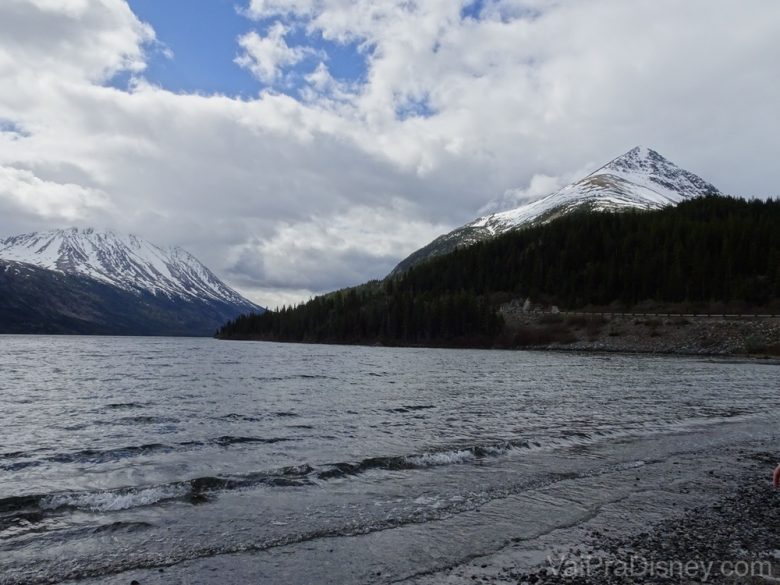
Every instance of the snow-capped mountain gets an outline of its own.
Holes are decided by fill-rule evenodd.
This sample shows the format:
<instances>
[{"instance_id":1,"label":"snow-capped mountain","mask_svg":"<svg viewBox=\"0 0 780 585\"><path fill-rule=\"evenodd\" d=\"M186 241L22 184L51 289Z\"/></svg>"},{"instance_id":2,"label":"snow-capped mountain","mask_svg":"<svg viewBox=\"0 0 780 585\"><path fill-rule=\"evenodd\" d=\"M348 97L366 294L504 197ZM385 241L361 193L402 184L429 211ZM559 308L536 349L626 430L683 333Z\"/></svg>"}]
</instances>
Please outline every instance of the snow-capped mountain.
<instances>
[{"instance_id":1,"label":"snow-capped mountain","mask_svg":"<svg viewBox=\"0 0 780 585\"><path fill-rule=\"evenodd\" d=\"M653 210L676 204L686 199L718 191L714 186L696 175L679 167L652 149L637 146L583 178L553 193L519 207L479 218L438 238L405 259L393 269L393 274L399 273L428 258L453 251L458 246L467 245L517 229L549 221L574 210L585 207L597 211L618 211L628 209Z\"/></svg>"},{"instance_id":2,"label":"snow-capped mountain","mask_svg":"<svg viewBox=\"0 0 780 585\"><path fill-rule=\"evenodd\" d=\"M221 324L243 313L260 312L264 310L226 285L190 253L178 247L162 248L133 235L119 235L109 231L71 228L19 235L0 240L0 280L2 301L33 309L26 321L36 324L35 331L47 331L47 323L63 323L55 332L100 332L210 335ZM25 332L25 320L14 329ZM15 313L8 311L9 320Z\"/></svg>"},{"instance_id":3,"label":"snow-capped mountain","mask_svg":"<svg viewBox=\"0 0 780 585\"><path fill-rule=\"evenodd\" d=\"M192 255L179 247L161 248L133 235L119 235L109 231L98 231L91 229L69 228L14 236L0 241L0 259L25 263L51 270L90 277L104 283L129 291L142 291L174 297L216 300L237 304L251 304L238 293L224 284L205 266Z\"/></svg>"}]
</instances>

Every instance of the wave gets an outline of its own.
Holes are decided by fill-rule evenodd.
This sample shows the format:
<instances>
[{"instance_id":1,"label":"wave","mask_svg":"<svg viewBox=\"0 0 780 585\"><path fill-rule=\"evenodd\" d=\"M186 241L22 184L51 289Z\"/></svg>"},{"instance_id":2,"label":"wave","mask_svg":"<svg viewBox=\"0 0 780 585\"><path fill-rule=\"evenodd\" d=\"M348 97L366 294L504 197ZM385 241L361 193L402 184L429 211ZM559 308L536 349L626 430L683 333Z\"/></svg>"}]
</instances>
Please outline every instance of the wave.
<instances>
[{"instance_id":1,"label":"wave","mask_svg":"<svg viewBox=\"0 0 780 585\"><path fill-rule=\"evenodd\" d=\"M409 470L464 463L505 453L511 449L526 444L522 442L502 442L450 450L428 451L409 455L369 457L356 462L342 462L313 467L306 463L273 470L222 476L207 476L160 485L120 488L97 491L70 492L12 497L0 500L0 517L33 511L51 512L74 509L96 512L112 512L153 505L175 500L196 504L205 501L218 492L250 488L263 485L269 487L304 487L320 481L357 475L372 470ZM122 453L149 453L172 448L164 445L152 444L137 447L112 450L97 453L87 450L66 457L58 456L57 461L72 461L79 457L95 458L96 454L102 457L115 457ZM207 442L212 444L227 445L256 442L270 443L293 439L222 436ZM190 444L204 444L199 441Z\"/></svg>"},{"instance_id":2,"label":"wave","mask_svg":"<svg viewBox=\"0 0 780 585\"><path fill-rule=\"evenodd\" d=\"M97 449L84 449L76 451L58 453L34 459L33 452L19 452L4 454L0 459L16 459L16 461L0 462L0 469L7 471L13 471L49 463L71 464L75 463L88 464L102 464L129 458L179 451L183 449L203 448L209 446L226 447L243 444L271 444L299 440L292 437L264 437L224 435L215 438L182 442L171 445L156 443L128 446L101 450Z\"/></svg>"},{"instance_id":3,"label":"wave","mask_svg":"<svg viewBox=\"0 0 780 585\"><path fill-rule=\"evenodd\" d=\"M596 430L589 432L563 432L561 437L537 439L532 438L497 441L459 447L437 449L408 455L371 457L355 462L342 462L325 465L315 474L319 480L326 480L356 475L375 470L401 471L472 463L506 455L514 451L534 451L552 449L584 447L603 440L635 435L637 430Z\"/></svg>"},{"instance_id":4,"label":"wave","mask_svg":"<svg viewBox=\"0 0 780 585\"><path fill-rule=\"evenodd\" d=\"M41 521L44 514L60 513L68 510L107 513L157 505L175 501L197 504L207 501L216 492L244 489L263 485L271 487L299 487L314 484L309 477L314 469L305 464L273 470L232 476L209 476L157 485L117 488L95 491L70 491L45 494L35 494L9 497L0 499L0 531L25 519L37 516L36 520Z\"/></svg>"},{"instance_id":5,"label":"wave","mask_svg":"<svg viewBox=\"0 0 780 585\"><path fill-rule=\"evenodd\" d=\"M281 411L277 412L272 412L261 415L256 415L254 416L236 413L231 413L224 415L212 417L217 420L238 421L255 422L259 422L270 417L276 417L280 418L289 417L298 417L298 413L287 411Z\"/></svg>"},{"instance_id":6,"label":"wave","mask_svg":"<svg viewBox=\"0 0 780 585\"><path fill-rule=\"evenodd\" d=\"M15 452L10 452L0 453L0 459L9 459L23 457L27 455L27 453L22 451L17 451Z\"/></svg>"},{"instance_id":7,"label":"wave","mask_svg":"<svg viewBox=\"0 0 780 585\"><path fill-rule=\"evenodd\" d=\"M107 512L118 511L147 506L175 499L180 499L188 494L188 487L183 484L169 484L169 485L134 488L126 488L94 492L76 492L47 495L39 498L36 506L45 511L54 511L66 508L71 508L95 512Z\"/></svg>"},{"instance_id":8,"label":"wave","mask_svg":"<svg viewBox=\"0 0 780 585\"><path fill-rule=\"evenodd\" d=\"M435 405L402 405L402 406L394 408L387 409L387 412L400 413L405 413L422 410L426 410L435 408Z\"/></svg>"},{"instance_id":9,"label":"wave","mask_svg":"<svg viewBox=\"0 0 780 585\"><path fill-rule=\"evenodd\" d=\"M7 471L18 471L26 468L38 466L42 462L35 460L29 461L18 461L10 463L0 465L0 469Z\"/></svg>"},{"instance_id":10,"label":"wave","mask_svg":"<svg viewBox=\"0 0 780 585\"><path fill-rule=\"evenodd\" d=\"M618 429L592 429L586 432L578 430L561 429L557 437L518 439L436 449L407 455L377 456L353 462L341 462L324 465L317 470L317 478L323 480L350 475L355 475L371 470L402 470L465 463L494 456L499 456L516 449L573 448L585 447L597 441L659 431L657 423L647 423L634 428ZM27 452L19 451L0 454L0 470L15 471L48 463L77 464L103 464L131 458L188 450L212 447L228 448L234 446L257 444L272 444L302 440L300 437L273 437L230 435L224 435L219 437L168 444L154 443L107 449L83 449L78 451L57 453L36 457L35 453L42 449ZM296 413L278 412L274 416L295 417ZM712 418L694 421L699 424L711 422ZM667 424L660 430L668 430L677 426ZM415 409L434 408L423 404ZM684 421L683 427L689 426L692 421ZM294 428L308 428L305 424Z\"/></svg>"},{"instance_id":11,"label":"wave","mask_svg":"<svg viewBox=\"0 0 780 585\"><path fill-rule=\"evenodd\" d=\"M513 449L529 447L529 442L518 440L516 441L506 441L468 446L461 448L434 450L409 455L376 457L366 458L358 462L352 463L346 462L330 464L323 470L318 473L317 477L324 480L351 475L357 475L372 470L410 470L465 463L505 454Z\"/></svg>"},{"instance_id":12,"label":"wave","mask_svg":"<svg viewBox=\"0 0 780 585\"><path fill-rule=\"evenodd\" d=\"M52 566L54 578L47 575L35 581L39 583L100 577L105 578L109 575L116 575L129 570L167 567L185 561L236 553L262 552L277 547L329 538L358 536L409 525L426 523L454 514L475 510L494 500L584 476L593 477L623 469L632 469L646 465L647 461L630 461L618 464L595 468L580 474L574 472L527 478L519 482L474 493L470 492L468 497L451 498L443 505L438 505L441 500L420 496L414 500L414 507L403 510L396 514L373 518L345 518L343 522L336 522L329 526L261 538L226 540L218 544L193 542L182 548L167 550L163 557L156 551L119 557L112 555L93 559L88 563L71 566L59 564ZM142 530L154 526L143 522L118 522L103 524L94 530L111 532ZM29 575L20 573L14 578L13 574L7 583L30 583ZM313 470L307 466L284 468L293 473L308 474Z\"/></svg>"},{"instance_id":13,"label":"wave","mask_svg":"<svg viewBox=\"0 0 780 585\"><path fill-rule=\"evenodd\" d=\"M223 436L210 440L209 443L222 446L245 443L257 443L272 444L282 442L287 442L293 440L292 438L281 437L267 438L238 436Z\"/></svg>"},{"instance_id":14,"label":"wave","mask_svg":"<svg viewBox=\"0 0 780 585\"><path fill-rule=\"evenodd\" d=\"M36 453L38 453L49 450L46 448L40 447L42 448L36 448L26 451L19 451L0 453L0 460L7 459L12 459L27 458L32 457Z\"/></svg>"},{"instance_id":15,"label":"wave","mask_svg":"<svg viewBox=\"0 0 780 585\"><path fill-rule=\"evenodd\" d=\"M252 380L260 382L274 382L294 380L308 380L312 379L317 380L333 380L338 378L322 374L290 374L292 375L276 376L254 376Z\"/></svg>"},{"instance_id":16,"label":"wave","mask_svg":"<svg viewBox=\"0 0 780 585\"><path fill-rule=\"evenodd\" d=\"M231 413L213 418L217 420L238 421L256 422L260 422L262 420L260 418L252 416L235 413Z\"/></svg>"},{"instance_id":17,"label":"wave","mask_svg":"<svg viewBox=\"0 0 780 585\"><path fill-rule=\"evenodd\" d=\"M103 407L105 409L114 410L118 410L138 408L143 408L150 405L152 403L149 403L123 402L125 403L112 403L108 404Z\"/></svg>"},{"instance_id":18,"label":"wave","mask_svg":"<svg viewBox=\"0 0 780 585\"><path fill-rule=\"evenodd\" d=\"M154 527L154 525L148 522L132 521L119 521L100 525L88 529L91 533L96 534L109 533L114 534L122 532L133 532Z\"/></svg>"},{"instance_id":19,"label":"wave","mask_svg":"<svg viewBox=\"0 0 780 585\"><path fill-rule=\"evenodd\" d=\"M174 451L175 447L156 443L137 446L128 446L104 450L94 449L85 449L69 452L63 452L33 459L33 452L20 452L15 454L17 461L6 463L0 463L0 469L7 471L12 471L41 465L45 463L62 463L66 464L77 463L88 463L97 464L157 453Z\"/></svg>"},{"instance_id":20,"label":"wave","mask_svg":"<svg viewBox=\"0 0 780 585\"><path fill-rule=\"evenodd\" d=\"M27 495L23 496L14 496L0 499L0 516L10 512L26 509L37 504L39 500L39 496L31 495Z\"/></svg>"},{"instance_id":21,"label":"wave","mask_svg":"<svg viewBox=\"0 0 780 585\"><path fill-rule=\"evenodd\" d=\"M0 528L21 514L49 513L72 509L96 512L111 512L160 504L175 500L192 504L206 502L219 492L252 488L257 486L276 487L304 487L331 480L342 479L372 471L394 471L417 470L453 465L470 464L505 455L511 452L587 445L602 439L625 435L632 432L594 429L590 432L563 431L560 437L541 440L526 439L508 440L430 450L404 455L378 456L314 466L307 463L270 470L231 475L206 476L159 485L119 488L99 491L67 492L39 495L26 495L0 499ZM157 452L173 448L160 443L98 452L88 450L77 452L75 457L116 457L121 455ZM273 443L295 439L230 436L223 436L212 439L179 444L188 446L209 445L227 446L244 443ZM69 457L57 456L59 460L75 460L73 453Z\"/></svg>"},{"instance_id":22,"label":"wave","mask_svg":"<svg viewBox=\"0 0 780 585\"><path fill-rule=\"evenodd\" d=\"M116 425L130 425L151 424L180 423L180 419L174 417L147 415L137 416L123 417L114 421L108 421L101 424Z\"/></svg>"},{"instance_id":23,"label":"wave","mask_svg":"<svg viewBox=\"0 0 780 585\"><path fill-rule=\"evenodd\" d=\"M174 447L163 444L154 443L137 446L129 446L105 450L87 449L66 453L59 453L45 458L44 461L60 463L102 463L110 461L162 452L170 452L174 450Z\"/></svg>"}]
</instances>

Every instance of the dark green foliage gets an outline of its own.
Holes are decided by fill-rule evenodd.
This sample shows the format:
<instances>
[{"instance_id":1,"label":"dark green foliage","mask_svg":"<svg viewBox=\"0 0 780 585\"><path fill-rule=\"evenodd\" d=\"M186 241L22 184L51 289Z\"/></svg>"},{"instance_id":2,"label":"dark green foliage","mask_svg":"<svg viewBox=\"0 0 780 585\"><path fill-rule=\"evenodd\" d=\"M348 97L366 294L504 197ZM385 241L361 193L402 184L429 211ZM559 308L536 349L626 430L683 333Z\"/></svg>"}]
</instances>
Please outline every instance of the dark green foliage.
<instances>
[{"instance_id":1,"label":"dark green foliage","mask_svg":"<svg viewBox=\"0 0 780 585\"><path fill-rule=\"evenodd\" d=\"M456 289L480 295L512 290L516 295L548 300L568 308L608 304L617 301L630 306L649 299L667 302L743 301L757 306L780 297L780 201L750 201L709 195L657 212L575 213L541 226L515 232L464 249L413 268L399 283L399 287L436 293Z\"/></svg>"},{"instance_id":2,"label":"dark green foliage","mask_svg":"<svg viewBox=\"0 0 780 585\"><path fill-rule=\"evenodd\" d=\"M758 307L780 300L780 200L746 200L710 195L656 212L603 213L583 211L564 216L547 224L513 232L427 261L394 278L323 296L297 307L251 317L242 317L225 325L219 332L220 337L322 342L366 342L440 344L484 344L496 339L503 326L495 311L500 299L529 297L570 309L593 305L604 306L617 303L627 308L644 301L699 304L737 302Z\"/></svg>"},{"instance_id":3,"label":"dark green foliage","mask_svg":"<svg viewBox=\"0 0 780 585\"><path fill-rule=\"evenodd\" d=\"M394 282L388 281L385 285L354 288L319 297L295 308L285 308L259 316L242 316L224 326L219 333L220 337L243 338L260 338L269 340L311 342L343 342L347 343L376 342L391 344L426 344L469 345L490 339L501 330L503 323L486 301L466 292L447 292L434 295L426 294L394 293Z\"/></svg>"}]
</instances>

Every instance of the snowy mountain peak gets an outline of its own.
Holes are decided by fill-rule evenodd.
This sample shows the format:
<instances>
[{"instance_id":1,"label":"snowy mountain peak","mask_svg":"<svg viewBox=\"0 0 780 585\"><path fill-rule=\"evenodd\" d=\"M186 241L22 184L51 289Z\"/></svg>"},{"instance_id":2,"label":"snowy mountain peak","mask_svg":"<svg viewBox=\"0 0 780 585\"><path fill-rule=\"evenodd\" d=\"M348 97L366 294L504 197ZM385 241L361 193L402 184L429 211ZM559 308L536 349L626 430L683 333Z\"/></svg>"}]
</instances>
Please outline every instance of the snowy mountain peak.
<instances>
[{"instance_id":1,"label":"snowy mountain peak","mask_svg":"<svg viewBox=\"0 0 780 585\"><path fill-rule=\"evenodd\" d=\"M150 243L135 235L122 235L106 230L68 228L13 236L0 241L0 259L25 263L68 274L82 275L125 290L185 299L215 301L252 308L258 308L219 280L212 272L188 252L178 247L162 248Z\"/></svg>"},{"instance_id":2,"label":"snowy mountain peak","mask_svg":"<svg viewBox=\"0 0 780 585\"><path fill-rule=\"evenodd\" d=\"M586 206L598 211L620 210L625 208L656 209L676 204L685 199L710 193L719 193L716 188L696 175L679 167L654 150L643 146L637 146L583 178L545 197L511 210L480 218L467 225L489 229L494 234L501 233L526 224L546 221L579 207Z\"/></svg>"},{"instance_id":3,"label":"snowy mountain peak","mask_svg":"<svg viewBox=\"0 0 780 585\"><path fill-rule=\"evenodd\" d=\"M459 246L468 245L525 226L547 222L577 209L586 208L597 211L618 211L628 209L653 210L676 204L686 199L711 193L720 193L714 186L696 175L676 165L651 148L636 146L583 178L541 198L513 209L481 217L436 239L401 262L392 272L398 273L430 257L452 251Z\"/></svg>"},{"instance_id":4,"label":"snowy mountain peak","mask_svg":"<svg viewBox=\"0 0 780 585\"><path fill-rule=\"evenodd\" d=\"M705 194L719 192L716 188L696 175L679 167L654 150L643 146L637 146L594 172L588 177L610 174L643 184L672 199L678 201L682 199Z\"/></svg>"},{"instance_id":5,"label":"snowy mountain peak","mask_svg":"<svg viewBox=\"0 0 780 585\"><path fill-rule=\"evenodd\" d=\"M666 159L656 151L647 147L639 145L626 152L590 174L596 174L605 171L613 170L616 171L629 171L640 172L645 171L652 166L652 161L658 161L668 165L675 166L671 162Z\"/></svg>"}]
</instances>

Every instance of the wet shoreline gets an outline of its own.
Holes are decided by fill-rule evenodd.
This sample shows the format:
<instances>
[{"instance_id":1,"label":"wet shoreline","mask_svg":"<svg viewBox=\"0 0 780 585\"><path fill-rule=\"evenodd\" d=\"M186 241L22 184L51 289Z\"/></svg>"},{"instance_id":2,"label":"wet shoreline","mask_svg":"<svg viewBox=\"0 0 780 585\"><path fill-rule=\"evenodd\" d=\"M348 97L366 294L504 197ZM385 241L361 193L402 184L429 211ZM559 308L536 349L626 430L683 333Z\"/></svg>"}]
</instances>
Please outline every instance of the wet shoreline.
<instances>
[{"instance_id":1,"label":"wet shoreline","mask_svg":"<svg viewBox=\"0 0 780 585\"><path fill-rule=\"evenodd\" d=\"M760 583L780 579L780 551L776 548L780 542L780 494L768 486L768 475L780 455L760 452L751 455L760 463L742 477L733 491L713 503L690 508L678 516L660 522L633 536L612 536L598 530L590 531L580 546L553 553L543 567L523 572L513 572L510 568L502 575L519 584L554 585L559 584L598 585L607 584L626 585L631 583L660 584L687 580L711 583ZM502 579L485 579L483 582L506 582Z\"/></svg>"},{"instance_id":2,"label":"wet shoreline","mask_svg":"<svg viewBox=\"0 0 780 585\"><path fill-rule=\"evenodd\" d=\"M407 581L416 585L456 585L470 583L532 585L606 585L689 583L768 583L780 580L780 491L771 488L771 474L780 457L775 439L739 445L724 451L715 451L702 458L684 457L671 461L671 472L660 478L660 484L649 488L640 474L634 478L635 492L622 502L596 512L592 519L574 527L553 532L539 538L511 543L499 552L447 570ZM656 489L676 495L669 506L659 506L649 494Z\"/></svg>"},{"instance_id":3,"label":"wet shoreline","mask_svg":"<svg viewBox=\"0 0 780 585\"><path fill-rule=\"evenodd\" d=\"M777 435L768 432L755 439L755 427L737 423L690 434L623 441L575 453L553 453L528 461L528 466L549 460L548 469L558 469L555 479L488 502L473 511L445 516L436 521L393 527L363 534L333 535L303 543L287 544L261 551L207 557L156 569L133 571L71 583L95 585L126 585L135 579L142 585L239 582L304 584L399 583L410 585L521 584L577 584L680 583L658 574L665 561L695 562L698 570L716 571L715 563L770 561L770 571L777 571L775 544L778 540L780 494L770 487L770 475L778 456ZM595 473L569 473L564 466L583 457L590 460L610 459L608 465ZM463 551L456 564L441 564L452 545ZM654 567L655 575L637 573L641 562ZM621 568L633 562L635 574L620 575ZM752 582L716 579L708 573L709 583ZM430 544L424 549L417 548L421 536ZM703 573L689 582L703 582ZM645 459L631 462L633 457L644 454ZM485 541L485 530L496 532Z\"/></svg>"}]
</instances>

